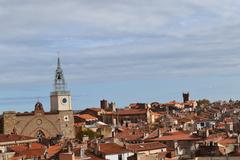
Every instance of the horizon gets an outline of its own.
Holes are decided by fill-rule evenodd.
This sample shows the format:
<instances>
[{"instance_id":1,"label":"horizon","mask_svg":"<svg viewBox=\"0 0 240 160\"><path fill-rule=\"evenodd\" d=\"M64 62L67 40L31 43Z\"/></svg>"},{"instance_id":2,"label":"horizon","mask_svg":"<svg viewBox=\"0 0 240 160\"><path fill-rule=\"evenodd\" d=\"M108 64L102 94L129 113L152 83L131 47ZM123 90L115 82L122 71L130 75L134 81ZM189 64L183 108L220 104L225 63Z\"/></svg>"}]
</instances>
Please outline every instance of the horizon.
<instances>
[{"instance_id":1,"label":"horizon","mask_svg":"<svg viewBox=\"0 0 240 160\"><path fill-rule=\"evenodd\" d=\"M240 25L239 15L240 2L223 0L221 2L208 0L198 1L181 0L177 1L141 1L137 0L116 2L108 0L87 2L82 0L64 1L46 1L34 2L26 0L20 2L16 1L0 2L1 35L0 40L0 71L1 75L0 82L0 113L9 110L15 110L20 112L32 111L37 100L43 103L44 109L48 112L50 103L50 93L53 89L54 75L57 64L57 55L59 51L66 82L73 98L73 109L76 110L88 107L98 107L101 99L105 99L116 102L118 107L124 107L131 103L169 102L173 100L182 101L182 92L190 92L190 99L201 99L205 98L211 101L235 99L240 99L240 84L240 58L239 49L240 33L238 29Z\"/></svg>"}]
</instances>

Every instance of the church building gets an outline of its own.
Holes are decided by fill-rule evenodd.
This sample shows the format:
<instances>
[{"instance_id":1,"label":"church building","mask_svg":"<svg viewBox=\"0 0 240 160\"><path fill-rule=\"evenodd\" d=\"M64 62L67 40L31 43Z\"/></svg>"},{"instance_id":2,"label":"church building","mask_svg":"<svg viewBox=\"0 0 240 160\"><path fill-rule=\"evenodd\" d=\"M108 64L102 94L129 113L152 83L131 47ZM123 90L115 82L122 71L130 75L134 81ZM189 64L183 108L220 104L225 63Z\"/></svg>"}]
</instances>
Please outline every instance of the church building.
<instances>
[{"instance_id":1,"label":"church building","mask_svg":"<svg viewBox=\"0 0 240 160\"><path fill-rule=\"evenodd\" d=\"M34 111L21 113L13 111L8 111L3 113L2 118L2 126L3 134L9 134L13 133L21 135L39 138L43 137L48 138L55 137L59 135L63 136L65 138L75 138L74 121L71 100L71 96L70 91L66 90L66 85L60 61L60 58L58 58L57 67L55 75L54 88L50 95L50 112L45 112L42 104L39 102L36 103Z\"/></svg>"}]
</instances>

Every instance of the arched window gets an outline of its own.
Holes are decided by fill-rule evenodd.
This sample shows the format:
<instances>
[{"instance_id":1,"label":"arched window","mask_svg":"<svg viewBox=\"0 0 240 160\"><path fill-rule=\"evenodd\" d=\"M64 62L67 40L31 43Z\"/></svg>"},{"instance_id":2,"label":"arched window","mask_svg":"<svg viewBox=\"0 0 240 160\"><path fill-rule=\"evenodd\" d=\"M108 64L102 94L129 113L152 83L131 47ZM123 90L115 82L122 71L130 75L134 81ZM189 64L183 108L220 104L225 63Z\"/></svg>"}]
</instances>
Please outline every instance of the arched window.
<instances>
[{"instance_id":1,"label":"arched window","mask_svg":"<svg viewBox=\"0 0 240 160\"><path fill-rule=\"evenodd\" d=\"M45 138L45 133L44 135L43 131L39 130L36 132L36 139L37 137L39 141L42 141L43 138Z\"/></svg>"}]
</instances>

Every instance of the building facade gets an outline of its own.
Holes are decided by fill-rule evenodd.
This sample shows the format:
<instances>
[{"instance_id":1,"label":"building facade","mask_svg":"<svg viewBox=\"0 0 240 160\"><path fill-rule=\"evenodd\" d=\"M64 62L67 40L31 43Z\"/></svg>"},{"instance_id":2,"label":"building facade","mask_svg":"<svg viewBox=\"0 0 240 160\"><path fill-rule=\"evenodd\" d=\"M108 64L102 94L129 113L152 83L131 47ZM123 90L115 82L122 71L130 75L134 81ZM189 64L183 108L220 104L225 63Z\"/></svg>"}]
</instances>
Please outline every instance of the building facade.
<instances>
[{"instance_id":1,"label":"building facade","mask_svg":"<svg viewBox=\"0 0 240 160\"><path fill-rule=\"evenodd\" d=\"M36 103L34 111L31 112L17 113L13 111L4 112L2 116L3 130L3 134L10 134L12 133L27 136L35 137L39 138L43 137L47 138L54 137L60 135L66 138L75 138L74 121L72 108L71 101L71 96L70 91L66 91L66 86L62 68L61 69L60 59L58 59L57 67L55 77L54 90L51 94L50 98L51 104L50 108L51 108L50 112L44 112L43 105L39 102Z\"/></svg>"}]
</instances>

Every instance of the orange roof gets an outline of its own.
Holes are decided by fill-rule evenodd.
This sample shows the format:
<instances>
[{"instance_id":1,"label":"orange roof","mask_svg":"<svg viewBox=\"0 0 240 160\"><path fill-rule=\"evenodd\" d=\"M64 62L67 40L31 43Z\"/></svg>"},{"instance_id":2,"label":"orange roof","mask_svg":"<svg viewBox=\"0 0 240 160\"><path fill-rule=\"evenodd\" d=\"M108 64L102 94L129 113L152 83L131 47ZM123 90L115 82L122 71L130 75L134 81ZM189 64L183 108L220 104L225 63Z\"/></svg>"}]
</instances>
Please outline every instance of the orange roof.
<instances>
[{"instance_id":1,"label":"orange roof","mask_svg":"<svg viewBox=\"0 0 240 160\"><path fill-rule=\"evenodd\" d=\"M62 148L62 145L58 144L57 144L53 146L50 146L47 150L49 155L52 156L59 152Z\"/></svg>"},{"instance_id":2,"label":"orange roof","mask_svg":"<svg viewBox=\"0 0 240 160\"><path fill-rule=\"evenodd\" d=\"M161 136L162 137L151 139L154 141L170 141L174 140L181 141L187 141L189 140L194 141L201 140L201 138L196 136L194 136L182 131L177 131L179 132L166 133Z\"/></svg>"},{"instance_id":3,"label":"orange roof","mask_svg":"<svg viewBox=\"0 0 240 160\"><path fill-rule=\"evenodd\" d=\"M107 111L109 112L104 112L105 115L115 115L113 114L121 116L136 115L141 115L146 114L146 110L144 109L118 109L117 112Z\"/></svg>"},{"instance_id":4,"label":"orange roof","mask_svg":"<svg viewBox=\"0 0 240 160\"><path fill-rule=\"evenodd\" d=\"M166 103L166 105L174 105L178 104L179 105L183 105L183 103L174 101L169 101L171 102Z\"/></svg>"},{"instance_id":5,"label":"orange roof","mask_svg":"<svg viewBox=\"0 0 240 160\"><path fill-rule=\"evenodd\" d=\"M119 109L118 111L117 109L117 114L120 115L133 115L146 114L146 110L138 109Z\"/></svg>"},{"instance_id":6,"label":"orange roof","mask_svg":"<svg viewBox=\"0 0 240 160\"><path fill-rule=\"evenodd\" d=\"M127 141L133 141L138 140L138 139L143 137L144 135L144 131L140 129L129 129L127 128L123 130L123 131L116 134L116 138L123 139Z\"/></svg>"},{"instance_id":7,"label":"orange roof","mask_svg":"<svg viewBox=\"0 0 240 160\"><path fill-rule=\"evenodd\" d=\"M38 143L34 143L29 146L28 145L24 145L14 146L9 148L11 151L16 152L17 155L21 157L28 158L39 157L43 155L44 155L46 148L44 145ZM18 158L16 157L15 157L16 159ZM11 159L13 160L15 158Z\"/></svg>"},{"instance_id":8,"label":"orange roof","mask_svg":"<svg viewBox=\"0 0 240 160\"><path fill-rule=\"evenodd\" d=\"M224 122L227 123L233 123L233 119L230 117L228 117L224 119Z\"/></svg>"},{"instance_id":9,"label":"orange roof","mask_svg":"<svg viewBox=\"0 0 240 160\"><path fill-rule=\"evenodd\" d=\"M221 129L225 129L225 123L221 122L217 124L216 128Z\"/></svg>"},{"instance_id":10,"label":"orange roof","mask_svg":"<svg viewBox=\"0 0 240 160\"><path fill-rule=\"evenodd\" d=\"M39 157L43 155L44 155L45 151L45 148L41 148L39 149L31 149L20 152L17 153L20 155L24 155L25 158L28 158Z\"/></svg>"},{"instance_id":11,"label":"orange roof","mask_svg":"<svg viewBox=\"0 0 240 160\"><path fill-rule=\"evenodd\" d=\"M157 129L152 132L148 135L147 139L152 139L158 137L158 130L160 129L161 132L162 133L166 132L168 130L166 128L159 128L159 129Z\"/></svg>"},{"instance_id":12,"label":"orange roof","mask_svg":"<svg viewBox=\"0 0 240 160\"><path fill-rule=\"evenodd\" d=\"M161 143L157 142L151 142L149 143L145 143L135 144L131 144L127 145L127 149L128 149L133 152L136 153L136 152L145 151L154 150L163 148L167 148L167 146Z\"/></svg>"},{"instance_id":13,"label":"orange roof","mask_svg":"<svg viewBox=\"0 0 240 160\"><path fill-rule=\"evenodd\" d=\"M101 110L101 108L88 108L86 109L90 110L97 112L100 112Z\"/></svg>"},{"instance_id":14,"label":"orange roof","mask_svg":"<svg viewBox=\"0 0 240 160\"><path fill-rule=\"evenodd\" d=\"M103 143L98 145L100 145L100 150L99 152L104 154L106 155L117 154L122 153L126 153L130 151L125 148L121 146L114 143Z\"/></svg>"},{"instance_id":15,"label":"orange roof","mask_svg":"<svg viewBox=\"0 0 240 160\"><path fill-rule=\"evenodd\" d=\"M92 160L105 160L102 158L98 157L95 155L93 154L95 153L93 153L88 150L85 151L86 156L90 157L91 159Z\"/></svg>"},{"instance_id":16,"label":"orange roof","mask_svg":"<svg viewBox=\"0 0 240 160\"><path fill-rule=\"evenodd\" d=\"M219 143L226 146L226 145L233 144L237 144L237 138L226 138L221 140L217 143Z\"/></svg>"},{"instance_id":17,"label":"orange roof","mask_svg":"<svg viewBox=\"0 0 240 160\"><path fill-rule=\"evenodd\" d=\"M17 141L32 140L36 140L37 142L37 139L33 137L24 136L20 135L12 134L0 134L0 142L4 142Z\"/></svg>"},{"instance_id":18,"label":"orange roof","mask_svg":"<svg viewBox=\"0 0 240 160\"><path fill-rule=\"evenodd\" d=\"M75 114L74 117L76 117L86 120L97 120L99 119L89 114Z\"/></svg>"},{"instance_id":19,"label":"orange roof","mask_svg":"<svg viewBox=\"0 0 240 160\"><path fill-rule=\"evenodd\" d=\"M45 146L39 143L33 143L30 145L21 145L9 147L10 150L16 152L20 152L30 149L38 149L45 148Z\"/></svg>"}]
</instances>

